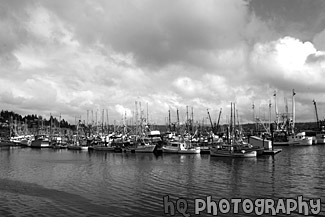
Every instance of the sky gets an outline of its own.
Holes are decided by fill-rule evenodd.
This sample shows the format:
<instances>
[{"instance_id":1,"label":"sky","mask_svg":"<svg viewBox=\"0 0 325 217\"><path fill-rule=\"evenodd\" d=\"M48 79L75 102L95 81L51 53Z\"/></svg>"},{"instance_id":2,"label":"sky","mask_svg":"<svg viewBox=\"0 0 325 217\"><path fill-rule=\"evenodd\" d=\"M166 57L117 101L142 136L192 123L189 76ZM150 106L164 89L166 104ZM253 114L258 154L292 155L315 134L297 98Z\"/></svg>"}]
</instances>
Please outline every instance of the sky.
<instances>
[{"instance_id":1,"label":"sky","mask_svg":"<svg viewBox=\"0 0 325 217\"><path fill-rule=\"evenodd\" d=\"M325 112L325 1L319 0L168 0L24 0L0 0L0 104L2 110L12 110L22 115L37 114L47 118L51 115L73 122L78 117L89 122L95 120L96 112L99 120L104 110L109 123L120 123L125 114L128 120L135 116L135 103L146 115L148 110L149 123L165 124L170 109L172 122L176 121L176 110L179 110L180 121L185 121L187 106L190 114L193 107L194 121L198 122L207 121L207 108L213 121L217 120L220 109L222 109L221 123L226 123L229 118L231 103L235 103L241 123L253 122L253 103L255 115L268 121L270 101L272 120L275 116L275 104L277 104L279 112L285 112L286 101L291 112L293 88L295 92L296 122L316 121L313 99L317 102L319 118L324 119Z\"/></svg>"}]
</instances>

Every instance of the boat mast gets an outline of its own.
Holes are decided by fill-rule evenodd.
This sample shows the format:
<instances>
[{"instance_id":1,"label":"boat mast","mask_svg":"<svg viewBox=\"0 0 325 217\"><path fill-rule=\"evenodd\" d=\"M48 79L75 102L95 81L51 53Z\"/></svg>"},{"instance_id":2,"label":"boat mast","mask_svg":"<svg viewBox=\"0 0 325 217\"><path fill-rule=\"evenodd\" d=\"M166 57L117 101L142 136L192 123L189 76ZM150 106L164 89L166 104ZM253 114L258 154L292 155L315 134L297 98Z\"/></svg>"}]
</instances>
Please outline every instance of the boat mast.
<instances>
[{"instance_id":1,"label":"boat mast","mask_svg":"<svg viewBox=\"0 0 325 217\"><path fill-rule=\"evenodd\" d=\"M194 117L193 111L193 107L190 109L192 109L191 118L191 131L193 134L193 115Z\"/></svg>"},{"instance_id":2,"label":"boat mast","mask_svg":"<svg viewBox=\"0 0 325 217\"><path fill-rule=\"evenodd\" d=\"M313 98L313 102L314 104L316 117L317 125L318 130L322 130L320 129L320 125L318 115L316 102Z\"/></svg>"},{"instance_id":3,"label":"boat mast","mask_svg":"<svg viewBox=\"0 0 325 217\"><path fill-rule=\"evenodd\" d=\"M135 101L135 134L138 134L138 112L137 105L137 101Z\"/></svg>"},{"instance_id":4,"label":"boat mast","mask_svg":"<svg viewBox=\"0 0 325 217\"><path fill-rule=\"evenodd\" d=\"M186 128L187 134L189 131L188 118L188 106L186 106Z\"/></svg>"},{"instance_id":5,"label":"boat mast","mask_svg":"<svg viewBox=\"0 0 325 217\"><path fill-rule=\"evenodd\" d=\"M230 133L229 131L230 135L232 132L232 101L231 104L231 113L229 127L230 125Z\"/></svg>"},{"instance_id":6,"label":"boat mast","mask_svg":"<svg viewBox=\"0 0 325 217\"><path fill-rule=\"evenodd\" d=\"M217 123L216 129L216 133L218 133L218 131L220 120L222 109L221 107L220 110Z\"/></svg>"},{"instance_id":7,"label":"boat mast","mask_svg":"<svg viewBox=\"0 0 325 217\"><path fill-rule=\"evenodd\" d=\"M293 88L292 101L292 115L293 113L292 118L292 133L294 133L295 123L295 96L296 94L294 89Z\"/></svg>"},{"instance_id":8,"label":"boat mast","mask_svg":"<svg viewBox=\"0 0 325 217\"><path fill-rule=\"evenodd\" d=\"M171 131L171 117L170 110L168 110L168 116L169 114L168 118L168 121L169 131Z\"/></svg>"},{"instance_id":9,"label":"boat mast","mask_svg":"<svg viewBox=\"0 0 325 217\"><path fill-rule=\"evenodd\" d=\"M230 124L230 132L229 133L231 138L230 139L230 143L232 143L232 139L233 131L232 133L233 126L232 128L233 121L232 110L233 112L232 107L232 101L231 104L231 109Z\"/></svg>"},{"instance_id":10,"label":"boat mast","mask_svg":"<svg viewBox=\"0 0 325 217\"><path fill-rule=\"evenodd\" d=\"M276 91L275 89L274 94L275 107L276 121L276 130L278 130L279 126L278 127L279 123L279 117L277 104Z\"/></svg>"},{"instance_id":11,"label":"boat mast","mask_svg":"<svg viewBox=\"0 0 325 217\"><path fill-rule=\"evenodd\" d=\"M236 127L235 129L236 123L236 114L235 103L233 103L234 108L233 109L233 133L235 136L236 131L235 133Z\"/></svg>"},{"instance_id":12,"label":"boat mast","mask_svg":"<svg viewBox=\"0 0 325 217\"><path fill-rule=\"evenodd\" d=\"M177 107L177 132L179 135L179 123L180 125L179 120L179 112Z\"/></svg>"},{"instance_id":13,"label":"boat mast","mask_svg":"<svg viewBox=\"0 0 325 217\"><path fill-rule=\"evenodd\" d=\"M214 129L213 124L211 119L210 114L207 108L207 111L210 123L212 132L214 133Z\"/></svg>"},{"instance_id":14,"label":"boat mast","mask_svg":"<svg viewBox=\"0 0 325 217\"><path fill-rule=\"evenodd\" d=\"M148 101L147 103L147 116L146 120L148 127L149 125L149 119L148 106Z\"/></svg>"},{"instance_id":15,"label":"boat mast","mask_svg":"<svg viewBox=\"0 0 325 217\"><path fill-rule=\"evenodd\" d=\"M269 132L271 132L271 100L269 100Z\"/></svg>"},{"instance_id":16,"label":"boat mast","mask_svg":"<svg viewBox=\"0 0 325 217\"><path fill-rule=\"evenodd\" d=\"M106 109L106 114L107 128L107 134L109 134L109 124L108 113L108 109Z\"/></svg>"},{"instance_id":17,"label":"boat mast","mask_svg":"<svg viewBox=\"0 0 325 217\"><path fill-rule=\"evenodd\" d=\"M102 131L102 137L104 134L104 108L102 111L102 128L101 133Z\"/></svg>"}]
</instances>

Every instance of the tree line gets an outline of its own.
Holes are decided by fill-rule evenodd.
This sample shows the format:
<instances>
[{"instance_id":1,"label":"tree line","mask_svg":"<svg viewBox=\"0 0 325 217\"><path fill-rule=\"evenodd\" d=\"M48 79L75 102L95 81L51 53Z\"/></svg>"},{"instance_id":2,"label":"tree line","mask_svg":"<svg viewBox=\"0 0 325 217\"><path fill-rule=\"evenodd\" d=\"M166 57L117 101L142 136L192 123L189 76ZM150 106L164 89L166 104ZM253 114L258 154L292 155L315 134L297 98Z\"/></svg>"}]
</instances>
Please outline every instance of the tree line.
<instances>
[{"instance_id":1,"label":"tree line","mask_svg":"<svg viewBox=\"0 0 325 217\"><path fill-rule=\"evenodd\" d=\"M31 114L23 116L12 111L2 110L0 113L0 121L3 123L12 123L16 121L18 122L16 123L27 123L28 127L30 127L43 124L45 126L50 126L52 122L52 126L59 126L63 128L73 128L73 126L69 124L66 120L62 119L63 120L58 120L57 118L52 116L48 119L42 117L41 115Z\"/></svg>"}]
</instances>

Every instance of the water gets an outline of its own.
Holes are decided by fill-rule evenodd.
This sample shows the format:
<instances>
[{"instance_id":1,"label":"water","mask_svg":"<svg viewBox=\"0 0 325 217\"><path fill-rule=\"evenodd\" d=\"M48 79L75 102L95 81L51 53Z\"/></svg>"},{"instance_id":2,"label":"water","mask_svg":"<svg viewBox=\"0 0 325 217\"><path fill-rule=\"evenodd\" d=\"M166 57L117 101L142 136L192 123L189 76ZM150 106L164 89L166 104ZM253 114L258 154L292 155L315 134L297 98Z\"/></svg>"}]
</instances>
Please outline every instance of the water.
<instances>
[{"instance_id":1,"label":"water","mask_svg":"<svg viewBox=\"0 0 325 217\"><path fill-rule=\"evenodd\" d=\"M186 199L188 203L187 213L194 217L194 198L206 199L210 195L215 202L223 199L240 198L244 199L271 198L277 199L296 198L301 194L305 200L321 198L322 202L320 215L325 215L325 145L305 147L282 147L283 151L275 156L265 156L254 159L226 159L211 157L207 155L161 155L133 153L108 153L45 149L13 148L9 150L0 150L0 216L171 216L164 213L164 202L163 197L168 195L170 201L176 204L176 200L180 198ZM219 216L234 216L232 212L223 215L219 212ZM205 211L199 216L213 216ZM239 216L244 216L243 210L239 209ZM291 216L299 216L296 210ZM176 216L183 216L178 213L175 205Z\"/></svg>"}]
</instances>

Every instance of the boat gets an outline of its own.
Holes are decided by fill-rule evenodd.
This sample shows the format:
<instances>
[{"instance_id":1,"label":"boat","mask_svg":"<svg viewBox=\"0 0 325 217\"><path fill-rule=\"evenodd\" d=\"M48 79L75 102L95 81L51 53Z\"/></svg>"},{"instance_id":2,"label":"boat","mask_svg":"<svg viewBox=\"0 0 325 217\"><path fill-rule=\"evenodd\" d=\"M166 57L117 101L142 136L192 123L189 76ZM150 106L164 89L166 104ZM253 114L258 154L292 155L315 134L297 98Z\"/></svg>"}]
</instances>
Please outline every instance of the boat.
<instances>
[{"instance_id":1,"label":"boat","mask_svg":"<svg viewBox=\"0 0 325 217\"><path fill-rule=\"evenodd\" d=\"M295 135L292 135L288 137L288 142L290 146L308 146L313 144L313 138L309 136L306 136L306 132L300 132Z\"/></svg>"},{"instance_id":2,"label":"boat","mask_svg":"<svg viewBox=\"0 0 325 217\"><path fill-rule=\"evenodd\" d=\"M192 146L191 142L189 141L185 141L180 144L180 148L178 152L180 154L200 154L201 150L200 147L196 147Z\"/></svg>"},{"instance_id":3,"label":"boat","mask_svg":"<svg viewBox=\"0 0 325 217\"><path fill-rule=\"evenodd\" d=\"M0 148L2 149L6 149L10 148L10 147L15 145L15 143L11 141L9 140L11 139L3 138L1 136L0 141Z\"/></svg>"},{"instance_id":4,"label":"boat","mask_svg":"<svg viewBox=\"0 0 325 217\"><path fill-rule=\"evenodd\" d=\"M324 127L322 127L322 131L318 132L316 132L316 140L315 144L325 144L325 132Z\"/></svg>"},{"instance_id":5,"label":"boat","mask_svg":"<svg viewBox=\"0 0 325 217\"><path fill-rule=\"evenodd\" d=\"M184 142L178 141L172 141L162 147L162 152L165 153L169 153L186 154L200 154L201 149L199 148L201 147L196 147L192 146L190 142L188 140L187 142L183 141Z\"/></svg>"},{"instance_id":6,"label":"boat","mask_svg":"<svg viewBox=\"0 0 325 217\"><path fill-rule=\"evenodd\" d=\"M218 145L210 148L210 155L214 157L224 157L243 158L247 158L256 157L257 155L257 151L249 149L246 149L238 145L227 144L222 142Z\"/></svg>"},{"instance_id":7,"label":"boat","mask_svg":"<svg viewBox=\"0 0 325 217\"><path fill-rule=\"evenodd\" d=\"M39 135L35 136L34 140L31 141L31 143L30 147L33 148L49 148L51 147L50 144L49 138L45 135Z\"/></svg>"},{"instance_id":8,"label":"boat","mask_svg":"<svg viewBox=\"0 0 325 217\"><path fill-rule=\"evenodd\" d=\"M82 144L83 142L84 141L74 140L73 143L72 143L68 145L67 144L67 149L72 150L88 150L88 146L86 144Z\"/></svg>"},{"instance_id":9,"label":"boat","mask_svg":"<svg viewBox=\"0 0 325 217\"><path fill-rule=\"evenodd\" d=\"M274 140L273 145L276 146L301 146L307 146L317 142L313 142L313 136L308 136L307 137L306 132L300 132L296 134L291 134L289 135L283 132L284 133L280 133L276 132L274 135Z\"/></svg>"},{"instance_id":10,"label":"boat","mask_svg":"<svg viewBox=\"0 0 325 217\"><path fill-rule=\"evenodd\" d=\"M180 142L169 142L168 144L163 146L162 148L162 152L165 153L175 153L177 154L180 148Z\"/></svg>"},{"instance_id":11,"label":"boat","mask_svg":"<svg viewBox=\"0 0 325 217\"><path fill-rule=\"evenodd\" d=\"M10 140L11 141L17 145L19 146L26 147L27 147L31 146L32 137L34 136L28 135L24 136L21 136L11 137Z\"/></svg>"},{"instance_id":12,"label":"boat","mask_svg":"<svg viewBox=\"0 0 325 217\"><path fill-rule=\"evenodd\" d=\"M131 148L131 151L134 150L134 152L139 153L153 153L156 147L156 144L152 144L152 143L146 140L145 140L142 142L137 144L135 147Z\"/></svg>"}]
</instances>

